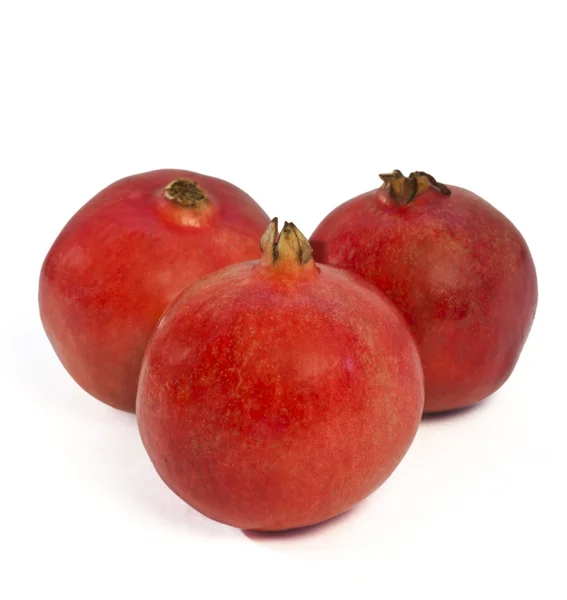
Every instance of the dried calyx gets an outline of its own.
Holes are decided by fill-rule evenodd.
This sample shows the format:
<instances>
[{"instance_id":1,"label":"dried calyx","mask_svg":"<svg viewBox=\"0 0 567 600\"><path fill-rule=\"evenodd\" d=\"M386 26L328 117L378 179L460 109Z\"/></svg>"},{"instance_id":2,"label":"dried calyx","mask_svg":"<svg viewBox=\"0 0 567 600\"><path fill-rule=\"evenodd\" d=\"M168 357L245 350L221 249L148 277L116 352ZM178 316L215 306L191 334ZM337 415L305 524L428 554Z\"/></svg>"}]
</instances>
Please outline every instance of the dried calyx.
<instances>
[{"instance_id":1,"label":"dried calyx","mask_svg":"<svg viewBox=\"0 0 567 600\"><path fill-rule=\"evenodd\" d=\"M194 181L187 179L177 179L170 183L164 190L164 194L165 198L178 204L183 207L196 208L203 206L210 202L204 190Z\"/></svg>"},{"instance_id":2,"label":"dried calyx","mask_svg":"<svg viewBox=\"0 0 567 600\"><path fill-rule=\"evenodd\" d=\"M451 195L450 189L445 185L436 181L434 177L424 172L413 172L406 178L400 170L394 170L392 173L379 175L383 182L382 189L389 190L391 198L397 203L401 205L407 205L415 198L430 188L432 188L445 195Z\"/></svg>"},{"instance_id":3,"label":"dried calyx","mask_svg":"<svg viewBox=\"0 0 567 600\"><path fill-rule=\"evenodd\" d=\"M260 247L264 255L268 257L273 265L278 264L289 263L303 265L307 264L312 258L312 249L310 243L294 224L285 222L284 226L278 236L278 219L274 218L269 225L262 237L260 243Z\"/></svg>"}]
</instances>

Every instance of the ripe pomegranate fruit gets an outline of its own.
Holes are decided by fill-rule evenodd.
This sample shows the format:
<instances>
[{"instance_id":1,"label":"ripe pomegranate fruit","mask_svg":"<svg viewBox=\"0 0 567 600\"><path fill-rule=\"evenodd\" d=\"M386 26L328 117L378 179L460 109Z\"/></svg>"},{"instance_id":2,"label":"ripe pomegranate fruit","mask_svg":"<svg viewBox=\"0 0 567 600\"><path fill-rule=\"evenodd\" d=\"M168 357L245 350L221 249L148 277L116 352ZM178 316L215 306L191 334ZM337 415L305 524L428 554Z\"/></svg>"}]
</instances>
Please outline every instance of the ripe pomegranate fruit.
<instances>
[{"instance_id":1,"label":"ripe pomegranate fruit","mask_svg":"<svg viewBox=\"0 0 567 600\"><path fill-rule=\"evenodd\" d=\"M75 380L88 392L103 402L120 409L134 411L138 376L143 353L154 326L168 304L184 287L206 274L226 265L260 256L258 238L269 223L269 218L247 194L228 182L184 170L158 170L124 178L104 189L79 210L66 225L47 254L40 274L39 301L41 317L46 333L62 363Z\"/></svg>"},{"instance_id":2,"label":"ripe pomegranate fruit","mask_svg":"<svg viewBox=\"0 0 567 600\"><path fill-rule=\"evenodd\" d=\"M317 523L342 513L376 489L395 469L410 445L420 421L423 405L423 379L417 349L406 323L384 295L349 272L314 264L310 245L293 224L286 224L278 238L275 219L262 238L262 259L227 267L192 284L165 312L151 338L143 361L137 403L137 414L142 440L156 469L167 485L190 505L211 518L243 529L282 530Z\"/></svg>"},{"instance_id":3,"label":"ripe pomegranate fruit","mask_svg":"<svg viewBox=\"0 0 567 600\"><path fill-rule=\"evenodd\" d=\"M355 272L379 288L397 305L409 324L419 347L425 382L425 412L445 411L474 404L497 390L511 374L530 330L537 304L537 285L535 268L527 245L520 233L506 217L482 198L462 188L440 184L427 173L416 172L405 178L399 170L381 177L384 183L380 188L361 195L339 206L322 221L311 237L316 260Z\"/></svg>"}]
</instances>

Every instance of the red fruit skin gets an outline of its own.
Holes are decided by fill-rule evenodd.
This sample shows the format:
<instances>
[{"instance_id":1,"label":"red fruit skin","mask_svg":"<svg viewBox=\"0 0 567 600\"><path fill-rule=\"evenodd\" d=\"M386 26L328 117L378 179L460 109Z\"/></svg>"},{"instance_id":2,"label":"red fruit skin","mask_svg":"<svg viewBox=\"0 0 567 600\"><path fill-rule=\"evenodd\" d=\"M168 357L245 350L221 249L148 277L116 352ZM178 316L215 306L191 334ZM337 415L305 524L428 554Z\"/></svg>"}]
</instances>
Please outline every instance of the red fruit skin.
<instances>
[{"instance_id":1,"label":"red fruit skin","mask_svg":"<svg viewBox=\"0 0 567 600\"><path fill-rule=\"evenodd\" d=\"M164 314L149 343L143 363L137 402L137 415L142 440L157 471L167 485L185 501L209 518L244 529L283 530L318 523L348 510L382 484L402 459L416 433L423 409L423 378L417 350L405 322L387 299L357 276L325 266L316 267L313 259L296 272L254 261L232 266L202 279L184 292Z\"/></svg>"},{"instance_id":2,"label":"red fruit skin","mask_svg":"<svg viewBox=\"0 0 567 600\"><path fill-rule=\"evenodd\" d=\"M120 409L134 412L138 375L145 347L156 322L172 299L186 286L204 275L227 265L260 256L258 240L270 220L252 198L229 182L183 170L158 170L128 177L114 183L95 196L72 217L53 244L43 264L39 287L39 303L41 318L48 337L65 368L85 390L103 402ZM164 187L181 177L198 183L208 196L210 204L201 211L179 205L164 197Z\"/></svg>"},{"instance_id":3,"label":"red fruit skin","mask_svg":"<svg viewBox=\"0 0 567 600\"><path fill-rule=\"evenodd\" d=\"M339 206L322 221L311 237L315 259L357 273L383 291L401 311L411 328L420 351L425 380L425 412L438 412L469 406L485 398L502 386L512 372L531 328L537 304L537 287L536 272L530 252L521 234L505 216L479 196L459 187L448 186L451 191L449 197L430 187L407 205L398 205L383 187L363 194Z\"/></svg>"}]
</instances>

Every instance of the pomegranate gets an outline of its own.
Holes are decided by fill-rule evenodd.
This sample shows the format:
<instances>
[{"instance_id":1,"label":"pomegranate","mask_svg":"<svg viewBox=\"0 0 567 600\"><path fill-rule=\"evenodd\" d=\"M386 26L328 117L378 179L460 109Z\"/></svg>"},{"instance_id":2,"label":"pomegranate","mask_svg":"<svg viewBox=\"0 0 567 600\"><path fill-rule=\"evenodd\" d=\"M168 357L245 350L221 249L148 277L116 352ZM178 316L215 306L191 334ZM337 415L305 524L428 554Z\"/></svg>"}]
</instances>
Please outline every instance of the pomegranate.
<instances>
[{"instance_id":1,"label":"pomegranate","mask_svg":"<svg viewBox=\"0 0 567 600\"><path fill-rule=\"evenodd\" d=\"M152 336L143 361L137 400L137 415L142 440L157 471L168 486L195 509L218 521L245 529L280 530L315 524L344 512L380 486L400 462L416 433L423 409L423 381L418 352L406 323L386 297L355 275L313 262L310 244L293 224L286 223L279 237L275 218L261 239L262 259L228 267L198 281L183 292L164 314Z\"/></svg>"},{"instance_id":2,"label":"pomegranate","mask_svg":"<svg viewBox=\"0 0 567 600\"><path fill-rule=\"evenodd\" d=\"M154 326L168 304L184 287L206 274L226 265L260 256L257 241L270 219L246 193L228 182L184 170L158 170L124 178L104 189L79 210L66 225L47 254L40 274L39 301L41 317L46 333L62 363L74 379L91 395L114 407L134 412L138 376L143 353Z\"/></svg>"},{"instance_id":3,"label":"pomegranate","mask_svg":"<svg viewBox=\"0 0 567 600\"><path fill-rule=\"evenodd\" d=\"M316 259L330 265L347 269L360 275L383 291L397 305L409 324L419 348L424 374L426 412L445 411L472 405L496 391L510 376L530 330L537 304L537 285L535 268L527 245L520 233L506 217L482 198L462 188L443 185L426 173L416 172L405 178L399 170L381 177L384 183L380 188L361 195L339 206L323 220L311 237Z\"/></svg>"}]
</instances>

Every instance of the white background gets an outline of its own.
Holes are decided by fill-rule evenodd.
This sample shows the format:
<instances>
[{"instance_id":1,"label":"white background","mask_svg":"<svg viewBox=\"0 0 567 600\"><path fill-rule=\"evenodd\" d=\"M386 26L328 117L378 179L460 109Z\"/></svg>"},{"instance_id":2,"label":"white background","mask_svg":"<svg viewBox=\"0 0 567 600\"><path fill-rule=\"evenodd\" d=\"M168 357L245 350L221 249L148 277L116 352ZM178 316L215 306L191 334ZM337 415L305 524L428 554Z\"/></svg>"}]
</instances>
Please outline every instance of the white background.
<instances>
[{"instance_id":1,"label":"white background","mask_svg":"<svg viewBox=\"0 0 567 600\"><path fill-rule=\"evenodd\" d=\"M565 62L567 50L562 2L405 2L190 2L29 2L3 1L0 10L0 178L2 232L0 238L0 374L2 406L0 422L0 597L8 600L24 598L388 598L565 598L566 512L565 268L567 181ZM133 418L94 401L71 380L55 357L41 329L36 302L38 273L45 253L68 218L99 189L125 175L162 167L185 168L228 179L249 192L271 215L294 221L307 235L336 204L379 185L378 173L395 169L429 171L441 181L473 189L505 213L525 235L538 269L540 300L534 328L513 376L493 398L473 411L424 421L406 459L381 489L346 516L302 532L269 536L249 535L208 520L185 505L162 484L144 453Z\"/></svg>"}]
</instances>

